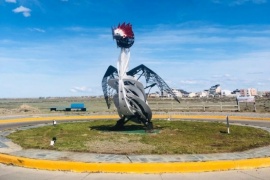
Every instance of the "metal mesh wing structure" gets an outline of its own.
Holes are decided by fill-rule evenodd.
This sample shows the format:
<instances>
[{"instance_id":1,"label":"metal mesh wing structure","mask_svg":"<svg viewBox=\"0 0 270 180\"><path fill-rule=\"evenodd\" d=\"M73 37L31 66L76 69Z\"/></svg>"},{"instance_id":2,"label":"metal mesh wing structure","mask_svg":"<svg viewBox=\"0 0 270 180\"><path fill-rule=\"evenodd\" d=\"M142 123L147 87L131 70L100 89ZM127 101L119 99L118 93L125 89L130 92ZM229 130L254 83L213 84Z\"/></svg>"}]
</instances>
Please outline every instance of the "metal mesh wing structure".
<instances>
[{"instance_id":1,"label":"metal mesh wing structure","mask_svg":"<svg viewBox=\"0 0 270 180\"><path fill-rule=\"evenodd\" d=\"M114 94L116 93L115 89L114 89L108 85L108 80L111 79L117 79L118 77L118 72L116 68L110 65L107 70L104 76L103 77L102 82L102 86L104 97L105 98L108 109L109 109L112 103L112 99Z\"/></svg>"},{"instance_id":2,"label":"metal mesh wing structure","mask_svg":"<svg viewBox=\"0 0 270 180\"><path fill-rule=\"evenodd\" d=\"M151 84L156 83L161 92L161 93L165 92L171 95L176 101L180 103L179 99L177 97L173 92L172 90L166 83L162 78L153 71L144 65L142 64L134 68L127 72L127 75L133 76L135 75L139 75L139 79L141 76L145 76L146 82L147 84ZM139 74L140 73L142 74Z\"/></svg>"}]
</instances>

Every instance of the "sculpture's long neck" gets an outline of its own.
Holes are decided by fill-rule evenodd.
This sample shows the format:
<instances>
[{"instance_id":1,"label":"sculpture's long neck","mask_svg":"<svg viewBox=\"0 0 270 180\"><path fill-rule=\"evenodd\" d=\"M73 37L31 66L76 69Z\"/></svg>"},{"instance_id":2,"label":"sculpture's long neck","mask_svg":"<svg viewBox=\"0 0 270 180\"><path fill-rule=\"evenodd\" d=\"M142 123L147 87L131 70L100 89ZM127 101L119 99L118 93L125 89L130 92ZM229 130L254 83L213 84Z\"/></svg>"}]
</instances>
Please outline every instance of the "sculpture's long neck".
<instances>
[{"instance_id":1,"label":"sculpture's long neck","mask_svg":"<svg viewBox=\"0 0 270 180\"><path fill-rule=\"evenodd\" d=\"M127 76L126 73L128 69L129 60L130 56L130 50L127 48L121 48L121 51L118 62L118 73L119 77L118 86L118 94L119 92L118 98L119 106L118 111L120 115L121 113L121 117L124 115L134 115L130 108L131 107L128 101L127 97L127 93L124 82L125 77Z\"/></svg>"},{"instance_id":2,"label":"sculpture's long neck","mask_svg":"<svg viewBox=\"0 0 270 180\"><path fill-rule=\"evenodd\" d=\"M122 79L125 75L126 77L126 73L128 69L128 67L130 56L130 49L128 48L121 48L121 50L118 61L118 71L119 79Z\"/></svg>"}]
</instances>

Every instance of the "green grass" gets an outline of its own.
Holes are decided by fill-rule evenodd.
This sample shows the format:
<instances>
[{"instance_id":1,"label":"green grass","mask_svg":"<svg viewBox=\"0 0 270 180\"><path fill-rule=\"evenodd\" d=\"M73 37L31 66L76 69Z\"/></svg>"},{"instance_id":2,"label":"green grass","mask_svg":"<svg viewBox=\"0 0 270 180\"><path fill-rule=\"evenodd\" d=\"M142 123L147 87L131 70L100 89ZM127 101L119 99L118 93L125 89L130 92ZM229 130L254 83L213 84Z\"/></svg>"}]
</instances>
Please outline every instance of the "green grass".
<instances>
[{"instance_id":1,"label":"green grass","mask_svg":"<svg viewBox=\"0 0 270 180\"><path fill-rule=\"evenodd\" d=\"M270 136L269 132L263 130L250 127L236 126L230 126L230 134L225 133L227 129L225 124L221 123L207 122L175 121L153 120L154 126L158 133L135 133L144 128L141 124L127 123L125 131L110 131L110 128L115 124L115 120L99 120L94 121L57 124L57 126L47 126L20 131L13 133L8 136L12 141L20 145L24 148L50 149L62 151L66 150L70 151L100 153L127 154L187 154L210 153L235 152L263 146L270 145ZM49 145L53 137L57 138L56 144L52 146Z\"/></svg>"}]
</instances>

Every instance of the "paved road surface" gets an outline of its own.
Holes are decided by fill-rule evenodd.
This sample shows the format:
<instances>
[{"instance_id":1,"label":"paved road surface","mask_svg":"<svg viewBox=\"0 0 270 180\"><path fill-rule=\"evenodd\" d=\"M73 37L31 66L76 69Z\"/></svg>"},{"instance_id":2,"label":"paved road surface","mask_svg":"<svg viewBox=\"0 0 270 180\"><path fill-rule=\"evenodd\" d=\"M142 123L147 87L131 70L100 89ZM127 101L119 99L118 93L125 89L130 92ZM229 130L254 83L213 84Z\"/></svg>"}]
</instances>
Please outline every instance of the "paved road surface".
<instances>
[{"instance_id":1,"label":"paved road surface","mask_svg":"<svg viewBox=\"0 0 270 180\"><path fill-rule=\"evenodd\" d=\"M19 167L7 166L0 163L0 180L51 180L49 179L56 180L101 180L105 179L116 180L139 180L137 179L144 180L173 180L177 179L186 180L213 180L211 179L220 180L270 180L270 168L266 168L249 170L244 170L216 172L192 173L163 174L124 174L102 173L77 173L71 172L51 171L28 169Z\"/></svg>"}]
</instances>

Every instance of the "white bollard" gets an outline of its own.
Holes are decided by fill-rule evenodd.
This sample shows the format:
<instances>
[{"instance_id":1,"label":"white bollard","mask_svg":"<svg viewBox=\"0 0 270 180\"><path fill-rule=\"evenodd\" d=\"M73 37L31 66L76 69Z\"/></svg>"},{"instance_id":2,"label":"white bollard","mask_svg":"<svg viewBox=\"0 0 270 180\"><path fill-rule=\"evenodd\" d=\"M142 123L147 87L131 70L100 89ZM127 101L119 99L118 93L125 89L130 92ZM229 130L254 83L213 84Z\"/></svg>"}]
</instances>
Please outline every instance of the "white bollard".
<instances>
[{"instance_id":1,"label":"white bollard","mask_svg":"<svg viewBox=\"0 0 270 180\"><path fill-rule=\"evenodd\" d=\"M52 140L51 139L50 146L54 146L54 143L56 143Z\"/></svg>"},{"instance_id":2,"label":"white bollard","mask_svg":"<svg viewBox=\"0 0 270 180\"><path fill-rule=\"evenodd\" d=\"M229 123L229 117L227 115L226 119L227 123L227 133L230 134Z\"/></svg>"},{"instance_id":3,"label":"white bollard","mask_svg":"<svg viewBox=\"0 0 270 180\"><path fill-rule=\"evenodd\" d=\"M56 137L53 137L50 143L51 146L55 146L54 145L56 141Z\"/></svg>"}]
</instances>

